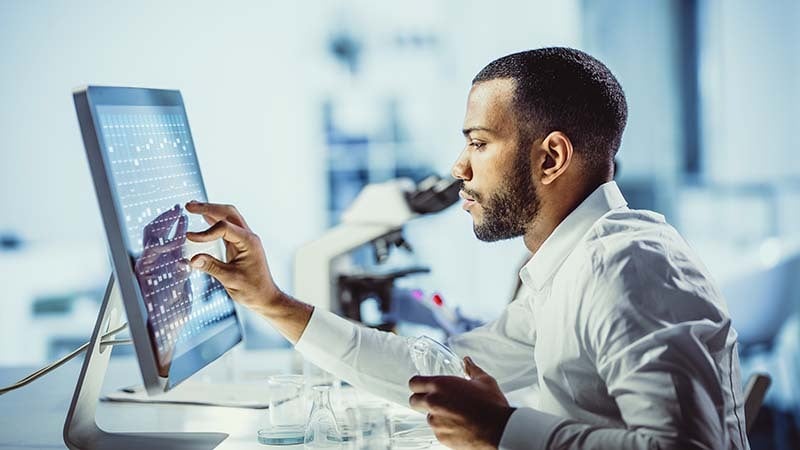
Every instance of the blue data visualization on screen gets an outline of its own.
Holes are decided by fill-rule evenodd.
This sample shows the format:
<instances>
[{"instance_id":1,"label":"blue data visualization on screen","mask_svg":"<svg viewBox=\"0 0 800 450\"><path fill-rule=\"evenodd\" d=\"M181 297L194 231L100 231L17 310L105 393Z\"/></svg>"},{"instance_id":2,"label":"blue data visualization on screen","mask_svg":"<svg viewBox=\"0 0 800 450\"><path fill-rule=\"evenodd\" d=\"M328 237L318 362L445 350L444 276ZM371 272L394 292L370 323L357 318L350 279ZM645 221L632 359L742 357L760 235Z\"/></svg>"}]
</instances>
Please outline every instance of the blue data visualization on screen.
<instances>
[{"instance_id":1,"label":"blue data visualization on screen","mask_svg":"<svg viewBox=\"0 0 800 450\"><path fill-rule=\"evenodd\" d=\"M191 270L185 261L196 253L207 253L222 259L222 247L218 241L200 244L186 240L186 232L204 230L209 226L201 216L186 213L184 206L189 200L207 201L185 114L181 106L121 106L97 105L97 118L114 195L126 244L147 312L147 326L158 358L159 374L171 377L177 371L190 372L197 361L189 361L183 369L172 364L196 346L236 323L234 305L221 284L205 273Z\"/></svg>"}]
</instances>

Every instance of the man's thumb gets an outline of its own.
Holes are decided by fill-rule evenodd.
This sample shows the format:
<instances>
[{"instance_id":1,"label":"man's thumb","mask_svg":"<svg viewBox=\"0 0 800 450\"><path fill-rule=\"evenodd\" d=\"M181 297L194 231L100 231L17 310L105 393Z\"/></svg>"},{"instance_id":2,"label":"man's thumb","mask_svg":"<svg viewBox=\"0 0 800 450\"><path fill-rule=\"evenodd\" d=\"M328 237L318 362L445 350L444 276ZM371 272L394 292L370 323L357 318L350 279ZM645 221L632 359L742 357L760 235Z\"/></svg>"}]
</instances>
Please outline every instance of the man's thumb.
<instances>
[{"instance_id":1,"label":"man's thumb","mask_svg":"<svg viewBox=\"0 0 800 450\"><path fill-rule=\"evenodd\" d=\"M466 371L468 376L472 379L479 378L477 377L488 375L485 371L478 366L472 359L472 358L468 356L464 358Z\"/></svg>"},{"instance_id":2,"label":"man's thumb","mask_svg":"<svg viewBox=\"0 0 800 450\"><path fill-rule=\"evenodd\" d=\"M206 254L198 254L191 258L190 264L194 268L207 273L218 280L224 285L226 285L227 278L226 276L228 271L224 263Z\"/></svg>"}]
</instances>

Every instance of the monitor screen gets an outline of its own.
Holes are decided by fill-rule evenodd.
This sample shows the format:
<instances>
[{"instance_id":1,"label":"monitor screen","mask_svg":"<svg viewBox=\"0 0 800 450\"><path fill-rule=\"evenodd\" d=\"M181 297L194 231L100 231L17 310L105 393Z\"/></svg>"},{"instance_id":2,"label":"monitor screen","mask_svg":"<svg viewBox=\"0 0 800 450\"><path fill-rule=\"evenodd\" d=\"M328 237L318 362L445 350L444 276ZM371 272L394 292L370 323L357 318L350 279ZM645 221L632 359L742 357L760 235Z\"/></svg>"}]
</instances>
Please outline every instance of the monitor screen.
<instances>
[{"instance_id":1,"label":"monitor screen","mask_svg":"<svg viewBox=\"0 0 800 450\"><path fill-rule=\"evenodd\" d=\"M167 378L167 388L172 387L215 359L242 339L234 303L222 285L213 277L190 268L186 261L196 253L207 253L224 260L224 248L221 242L194 243L186 239L186 232L204 230L209 226L201 216L189 214L183 208L189 200L208 201L181 96L177 91L157 91L172 95L137 97L134 90L107 93L110 88L93 98L89 87L89 98L107 183L112 199L115 221L126 252L127 270L116 267L117 278L129 274L134 278L147 335L159 375Z\"/></svg>"}]
</instances>

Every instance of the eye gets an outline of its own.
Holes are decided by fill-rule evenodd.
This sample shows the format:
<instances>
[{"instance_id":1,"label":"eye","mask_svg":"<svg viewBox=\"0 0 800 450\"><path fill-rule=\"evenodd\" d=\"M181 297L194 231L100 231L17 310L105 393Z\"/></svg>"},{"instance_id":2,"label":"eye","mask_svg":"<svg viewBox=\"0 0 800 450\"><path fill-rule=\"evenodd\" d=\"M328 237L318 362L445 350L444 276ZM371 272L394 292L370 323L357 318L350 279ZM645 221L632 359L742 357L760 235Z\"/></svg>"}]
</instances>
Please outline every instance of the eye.
<instances>
[{"instance_id":1,"label":"eye","mask_svg":"<svg viewBox=\"0 0 800 450\"><path fill-rule=\"evenodd\" d=\"M483 142L476 141L472 141L468 144L475 149L480 151L480 150L484 149L484 148L486 144Z\"/></svg>"}]
</instances>

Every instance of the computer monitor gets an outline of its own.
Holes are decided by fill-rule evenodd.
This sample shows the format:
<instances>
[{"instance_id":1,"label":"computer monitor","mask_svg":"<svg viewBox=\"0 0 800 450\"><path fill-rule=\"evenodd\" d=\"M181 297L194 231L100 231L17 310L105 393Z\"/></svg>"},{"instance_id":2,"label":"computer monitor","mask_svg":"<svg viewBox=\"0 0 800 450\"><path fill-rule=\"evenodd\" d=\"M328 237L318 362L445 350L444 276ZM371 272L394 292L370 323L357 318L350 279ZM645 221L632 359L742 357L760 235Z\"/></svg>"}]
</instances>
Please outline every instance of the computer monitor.
<instances>
[{"instance_id":1,"label":"computer monitor","mask_svg":"<svg viewBox=\"0 0 800 450\"><path fill-rule=\"evenodd\" d=\"M208 201L181 94L176 90L90 86L74 91L74 100L86 151L111 253L116 280L127 317L128 325L146 389L151 394L170 389L219 357L242 340L241 328L233 302L222 285L215 279L200 271L193 271L185 262L195 254L204 252L224 260L225 251L222 241L198 244L186 240L186 232L203 230L209 226L202 217L185 213L184 206L189 200Z\"/></svg>"}]
</instances>

